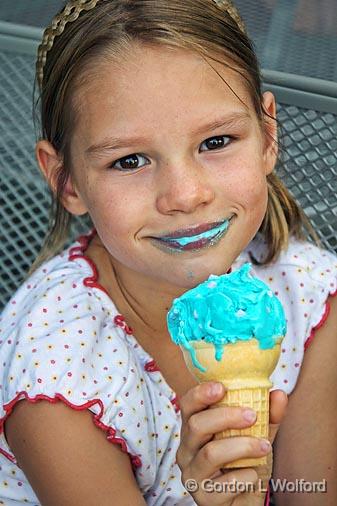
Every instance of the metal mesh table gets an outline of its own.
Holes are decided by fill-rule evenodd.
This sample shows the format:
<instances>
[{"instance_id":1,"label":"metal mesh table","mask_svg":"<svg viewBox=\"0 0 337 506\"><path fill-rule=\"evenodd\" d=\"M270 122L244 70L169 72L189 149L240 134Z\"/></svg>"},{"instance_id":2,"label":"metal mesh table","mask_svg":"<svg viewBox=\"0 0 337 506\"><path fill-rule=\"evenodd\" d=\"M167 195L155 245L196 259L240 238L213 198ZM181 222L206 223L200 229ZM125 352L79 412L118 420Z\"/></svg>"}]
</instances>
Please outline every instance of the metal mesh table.
<instances>
[{"instance_id":1,"label":"metal mesh table","mask_svg":"<svg viewBox=\"0 0 337 506\"><path fill-rule=\"evenodd\" d=\"M329 80L337 81L337 0L234 0L244 19L249 33L254 41L261 64L264 68ZM0 0L0 20L37 27L45 27L50 21L54 14L64 6L66 0L10 0Z\"/></svg>"}]
</instances>

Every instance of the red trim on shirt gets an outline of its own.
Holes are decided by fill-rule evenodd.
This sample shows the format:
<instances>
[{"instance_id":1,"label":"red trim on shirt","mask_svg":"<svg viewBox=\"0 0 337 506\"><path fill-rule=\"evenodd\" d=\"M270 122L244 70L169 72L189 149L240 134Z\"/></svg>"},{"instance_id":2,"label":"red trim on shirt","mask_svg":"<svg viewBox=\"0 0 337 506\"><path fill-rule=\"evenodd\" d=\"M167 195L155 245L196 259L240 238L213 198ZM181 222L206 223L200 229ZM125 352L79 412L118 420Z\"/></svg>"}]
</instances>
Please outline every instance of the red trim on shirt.
<instances>
[{"instance_id":1,"label":"red trim on shirt","mask_svg":"<svg viewBox=\"0 0 337 506\"><path fill-rule=\"evenodd\" d=\"M119 444L123 452L127 453L131 461L133 468L137 468L142 466L142 462L138 455L133 455L128 452L126 441L122 438L116 436L116 429L101 422L101 417L103 416L104 408L103 402L99 399L93 399L81 405L76 405L67 400L62 394L56 393L54 397L51 397L44 394L38 394L33 397L29 397L28 393L24 391L18 393L14 399L3 406L6 414L0 421L0 433L3 432L4 423L12 412L15 405L23 399L24 399L32 403L35 403L41 400L45 400L51 403L55 403L61 401L71 408L77 411L81 411L85 409L88 409L97 404L99 406L100 410L98 414L93 413L93 421L96 426L106 432L106 438L110 443ZM5 451L0 449L0 453L16 464L16 460L9 454Z\"/></svg>"},{"instance_id":2,"label":"red trim on shirt","mask_svg":"<svg viewBox=\"0 0 337 506\"><path fill-rule=\"evenodd\" d=\"M266 493L264 506L269 506L270 504L270 486L268 483L267 493Z\"/></svg>"},{"instance_id":3,"label":"red trim on shirt","mask_svg":"<svg viewBox=\"0 0 337 506\"><path fill-rule=\"evenodd\" d=\"M95 229L86 235L80 236L77 240L80 244L79 246L75 246L69 250L69 260L72 261L78 259L84 259L89 265L92 271L92 276L87 277L83 281L84 286L89 287L94 287L102 291L106 294L109 295L106 289L102 285L98 283L98 271L96 266L94 262L88 257L84 255L84 253L88 247L92 239L97 233Z\"/></svg>"},{"instance_id":4,"label":"red trim on shirt","mask_svg":"<svg viewBox=\"0 0 337 506\"><path fill-rule=\"evenodd\" d=\"M180 407L178 398L177 396L170 401L172 405L173 405L176 412L178 413L180 411Z\"/></svg>"},{"instance_id":5,"label":"red trim on shirt","mask_svg":"<svg viewBox=\"0 0 337 506\"><path fill-rule=\"evenodd\" d=\"M160 373L160 370L155 361L153 359L145 364L144 369L148 372L155 372L159 371Z\"/></svg>"},{"instance_id":6,"label":"red trim on shirt","mask_svg":"<svg viewBox=\"0 0 337 506\"><path fill-rule=\"evenodd\" d=\"M316 331L321 327L323 326L327 319L329 315L330 311L330 305L328 301L327 301L325 305L325 308L324 313L319 323L314 327L313 327L309 336L306 340L304 346L304 350L306 351L313 340L315 336ZM335 292L329 295L329 296L333 297L337 296L337 289Z\"/></svg>"}]
</instances>

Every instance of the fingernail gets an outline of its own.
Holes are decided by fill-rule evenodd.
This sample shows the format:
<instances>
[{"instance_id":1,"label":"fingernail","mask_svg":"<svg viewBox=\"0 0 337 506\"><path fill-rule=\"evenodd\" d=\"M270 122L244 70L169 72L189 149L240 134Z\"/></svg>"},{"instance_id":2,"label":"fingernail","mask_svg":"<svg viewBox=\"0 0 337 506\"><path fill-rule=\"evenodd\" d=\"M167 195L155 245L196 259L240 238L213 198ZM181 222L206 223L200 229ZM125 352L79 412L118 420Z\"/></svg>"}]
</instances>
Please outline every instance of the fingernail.
<instances>
[{"instance_id":1,"label":"fingernail","mask_svg":"<svg viewBox=\"0 0 337 506\"><path fill-rule=\"evenodd\" d=\"M212 383L210 390L209 390L211 397L215 396L214 397L219 395L222 391L222 385L219 383L214 383L213 385Z\"/></svg>"},{"instance_id":2,"label":"fingernail","mask_svg":"<svg viewBox=\"0 0 337 506\"><path fill-rule=\"evenodd\" d=\"M269 451L271 446L269 441L267 440L261 440L260 443L261 450L264 452L268 452Z\"/></svg>"},{"instance_id":3,"label":"fingernail","mask_svg":"<svg viewBox=\"0 0 337 506\"><path fill-rule=\"evenodd\" d=\"M243 413L243 417L246 421L251 422L255 421L256 417L256 415L255 411L251 410L245 410Z\"/></svg>"}]
</instances>

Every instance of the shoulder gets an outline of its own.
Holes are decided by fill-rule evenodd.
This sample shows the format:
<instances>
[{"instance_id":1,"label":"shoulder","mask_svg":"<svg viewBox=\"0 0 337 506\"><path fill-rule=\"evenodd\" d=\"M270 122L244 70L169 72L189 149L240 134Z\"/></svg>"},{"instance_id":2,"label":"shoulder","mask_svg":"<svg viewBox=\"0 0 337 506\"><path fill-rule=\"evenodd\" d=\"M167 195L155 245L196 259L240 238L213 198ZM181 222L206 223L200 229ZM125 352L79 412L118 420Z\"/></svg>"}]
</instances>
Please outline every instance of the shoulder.
<instances>
[{"instance_id":1,"label":"shoulder","mask_svg":"<svg viewBox=\"0 0 337 506\"><path fill-rule=\"evenodd\" d=\"M293 304L309 302L311 308L315 308L315 301L319 301L325 299L330 295L335 293L337 289L337 256L307 241L300 241L294 238L291 238L287 249L281 252L279 257L276 262L266 265L258 266L254 266L254 270L257 275L273 288L275 292L279 297L293 300ZM259 261L263 256L265 245L261 239L254 239L245 253L245 261L249 261L249 255L252 254Z\"/></svg>"},{"instance_id":2,"label":"shoulder","mask_svg":"<svg viewBox=\"0 0 337 506\"><path fill-rule=\"evenodd\" d=\"M6 307L3 316L0 346L0 361L3 365L0 374L0 418L6 417L18 400L25 398L30 400L59 398L71 406L81 406L86 404L102 418L108 405L108 395L113 396L123 389L128 375L128 366L133 365L134 359L125 338L125 326L121 325L114 304L100 288L95 286L92 266L85 261L81 255L76 256L76 244L45 264L27 280ZM70 261L71 254L76 257Z\"/></svg>"},{"instance_id":3,"label":"shoulder","mask_svg":"<svg viewBox=\"0 0 337 506\"><path fill-rule=\"evenodd\" d=\"M301 241L291 238L288 249L282 251L276 262L271 264L253 267L253 273L268 284L281 301L285 312L287 323L287 333L283 341L281 356L272 377L274 388L281 388L289 394L296 384L304 357L304 352L312 341L316 332L326 320L329 312L329 297L337 293L337 258L334 254L324 250L306 241ZM260 238L256 238L239 258L237 263L250 261L250 253L258 260L262 259L266 246Z\"/></svg>"}]
</instances>

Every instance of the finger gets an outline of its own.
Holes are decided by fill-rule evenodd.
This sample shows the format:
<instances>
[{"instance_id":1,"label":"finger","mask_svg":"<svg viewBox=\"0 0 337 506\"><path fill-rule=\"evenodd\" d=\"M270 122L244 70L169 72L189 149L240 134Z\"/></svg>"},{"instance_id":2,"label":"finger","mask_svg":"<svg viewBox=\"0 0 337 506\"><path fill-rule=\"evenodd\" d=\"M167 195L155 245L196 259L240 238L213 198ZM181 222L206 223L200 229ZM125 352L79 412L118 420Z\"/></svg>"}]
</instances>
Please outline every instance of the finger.
<instances>
[{"instance_id":1,"label":"finger","mask_svg":"<svg viewBox=\"0 0 337 506\"><path fill-rule=\"evenodd\" d=\"M181 444L185 452L188 463L203 445L213 438L213 435L228 429L243 429L252 426L256 421L256 412L248 408L236 407L217 407L210 410L205 410L191 415L182 428Z\"/></svg>"},{"instance_id":2,"label":"finger","mask_svg":"<svg viewBox=\"0 0 337 506\"><path fill-rule=\"evenodd\" d=\"M288 402L288 396L284 391L280 390L275 390L270 393L270 424L279 424L282 420L285 414Z\"/></svg>"},{"instance_id":3,"label":"finger","mask_svg":"<svg viewBox=\"0 0 337 506\"><path fill-rule=\"evenodd\" d=\"M280 426L280 424L269 424L269 440L272 445L274 441Z\"/></svg>"},{"instance_id":4,"label":"finger","mask_svg":"<svg viewBox=\"0 0 337 506\"><path fill-rule=\"evenodd\" d=\"M235 437L225 438L221 440L212 440L202 447L189 464L189 474L198 481L210 477L220 468L224 467L225 464L229 464L233 461L244 458L253 458L265 456L272 450L269 441L258 438L250 437Z\"/></svg>"},{"instance_id":5,"label":"finger","mask_svg":"<svg viewBox=\"0 0 337 506\"><path fill-rule=\"evenodd\" d=\"M225 394L225 390L224 386L220 383L216 382L204 382L190 389L180 400L180 404L182 420L185 421L193 414L206 409L209 406L221 400Z\"/></svg>"}]
</instances>

